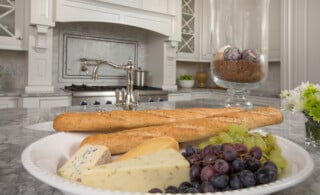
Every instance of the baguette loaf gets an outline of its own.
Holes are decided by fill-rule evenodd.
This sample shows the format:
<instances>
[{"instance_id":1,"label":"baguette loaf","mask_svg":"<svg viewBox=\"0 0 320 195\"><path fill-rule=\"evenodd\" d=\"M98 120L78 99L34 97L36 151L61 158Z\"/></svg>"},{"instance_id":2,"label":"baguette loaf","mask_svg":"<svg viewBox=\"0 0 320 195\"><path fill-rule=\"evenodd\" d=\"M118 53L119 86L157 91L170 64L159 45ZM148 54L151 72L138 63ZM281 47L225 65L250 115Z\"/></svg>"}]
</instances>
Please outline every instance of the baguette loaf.
<instances>
[{"instance_id":1,"label":"baguette loaf","mask_svg":"<svg viewBox=\"0 0 320 195\"><path fill-rule=\"evenodd\" d=\"M227 130L229 124L237 124L245 126L249 129L269 125L276 124L282 122L283 118L281 111L275 108L269 107L261 107L256 109L242 112L230 113L210 118L206 118L196 119L165 124L164 125L138 128L105 134L96 134L88 136L82 141L81 145L87 144L106 145L110 150L111 154L116 154L126 152L146 140L154 137L167 136L172 137L181 143L184 142L194 141L208 137Z\"/></svg>"},{"instance_id":2,"label":"baguette loaf","mask_svg":"<svg viewBox=\"0 0 320 195\"><path fill-rule=\"evenodd\" d=\"M221 114L239 112L244 110L234 107L230 108L190 108L186 109L166 110L147 110L131 111L117 110L106 112L90 112L82 113L70 112L59 115L54 119L53 124L53 128L57 131L107 131L142 127L166 124L167 123L198 118L202 118L215 116Z\"/></svg>"}]
</instances>

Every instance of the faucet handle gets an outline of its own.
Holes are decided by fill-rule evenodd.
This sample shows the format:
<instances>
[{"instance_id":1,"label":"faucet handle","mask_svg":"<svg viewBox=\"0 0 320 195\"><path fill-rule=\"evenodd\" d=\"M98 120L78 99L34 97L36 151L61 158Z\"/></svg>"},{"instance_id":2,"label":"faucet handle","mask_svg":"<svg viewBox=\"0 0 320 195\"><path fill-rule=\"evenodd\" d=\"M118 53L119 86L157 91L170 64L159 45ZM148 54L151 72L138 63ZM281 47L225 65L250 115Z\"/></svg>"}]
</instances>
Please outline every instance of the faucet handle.
<instances>
[{"instance_id":1,"label":"faucet handle","mask_svg":"<svg viewBox=\"0 0 320 195\"><path fill-rule=\"evenodd\" d=\"M116 106L120 106L122 104L121 101L120 97L121 93L120 95L120 90L118 89L116 89L115 94L115 98L116 98L115 102Z\"/></svg>"}]
</instances>

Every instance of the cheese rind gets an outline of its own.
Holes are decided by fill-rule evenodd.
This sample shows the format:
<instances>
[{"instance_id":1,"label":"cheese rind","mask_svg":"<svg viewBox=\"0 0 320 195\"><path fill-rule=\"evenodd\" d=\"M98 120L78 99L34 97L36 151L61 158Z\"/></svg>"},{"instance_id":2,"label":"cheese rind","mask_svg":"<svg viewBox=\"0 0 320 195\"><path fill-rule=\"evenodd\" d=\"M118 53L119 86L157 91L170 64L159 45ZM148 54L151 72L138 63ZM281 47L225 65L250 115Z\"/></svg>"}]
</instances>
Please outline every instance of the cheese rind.
<instances>
[{"instance_id":1,"label":"cheese rind","mask_svg":"<svg viewBox=\"0 0 320 195\"><path fill-rule=\"evenodd\" d=\"M86 144L77 150L71 157L68 161L64 163L62 167L58 169L58 174L65 178L76 181L81 181L81 174L84 169L111 162L111 156L110 152L107 147L99 145L94 145Z\"/></svg>"},{"instance_id":2,"label":"cheese rind","mask_svg":"<svg viewBox=\"0 0 320 195\"><path fill-rule=\"evenodd\" d=\"M177 186L185 181L189 181L189 162L177 151L173 149L165 149L154 153L142 156L121 161L98 166L84 170L82 173L81 180L83 184L92 187L111 190L133 192L146 192L153 188L158 188L164 190L167 186L172 185Z\"/></svg>"}]
</instances>

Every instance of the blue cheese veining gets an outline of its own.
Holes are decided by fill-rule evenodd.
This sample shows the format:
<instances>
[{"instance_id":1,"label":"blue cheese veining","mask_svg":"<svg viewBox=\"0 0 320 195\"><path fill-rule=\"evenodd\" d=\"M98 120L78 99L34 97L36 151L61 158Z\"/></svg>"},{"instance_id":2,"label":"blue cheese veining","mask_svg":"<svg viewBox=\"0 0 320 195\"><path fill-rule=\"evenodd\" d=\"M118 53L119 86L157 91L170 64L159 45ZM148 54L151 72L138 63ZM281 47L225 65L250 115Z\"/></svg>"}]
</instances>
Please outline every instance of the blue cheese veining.
<instances>
[{"instance_id":1,"label":"blue cheese veining","mask_svg":"<svg viewBox=\"0 0 320 195\"><path fill-rule=\"evenodd\" d=\"M58 171L58 174L65 178L76 181L81 181L81 174L84 169L111 162L111 155L107 147L98 145L94 145L86 144L79 149Z\"/></svg>"}]
</instances>

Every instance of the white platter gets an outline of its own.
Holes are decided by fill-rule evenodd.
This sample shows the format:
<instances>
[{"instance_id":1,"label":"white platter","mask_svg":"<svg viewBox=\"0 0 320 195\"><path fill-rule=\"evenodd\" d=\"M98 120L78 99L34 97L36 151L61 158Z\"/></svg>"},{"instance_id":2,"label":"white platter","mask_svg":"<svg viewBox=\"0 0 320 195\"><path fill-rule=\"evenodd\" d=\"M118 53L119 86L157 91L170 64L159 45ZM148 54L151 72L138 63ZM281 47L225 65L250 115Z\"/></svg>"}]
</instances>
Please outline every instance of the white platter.
<instances>
[{"instance_id":1,"label":"white platter","mask_svg":"<svg viewBox=\"0 0 320 195\"><path fill-rule=\"evenodd\" d=\"M65 194L90 195L105 195L107 194L118 195L141 194L139 193L133 193L116 191L112 191L90 188L78 183L67 180L57 175L56 172L57 168L61 166L77 149L82 139L88 134L72 133L57 133L41 139L28 146L23 152L21 157L23 166L32 175L41 181L61 191ZM305 180L311 173L314 167L313 161L308 152L298 145L284 138L277 136L277 141L283 152L284 157L288 160L288 165L281 178L274 182L269 184L238 190L224 192L214 193L215 195L219 194L224 195L247 195L268 194L291 187Z\"/></svg>"}]
</instances>

